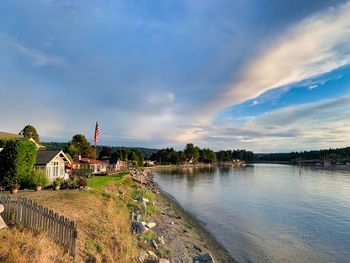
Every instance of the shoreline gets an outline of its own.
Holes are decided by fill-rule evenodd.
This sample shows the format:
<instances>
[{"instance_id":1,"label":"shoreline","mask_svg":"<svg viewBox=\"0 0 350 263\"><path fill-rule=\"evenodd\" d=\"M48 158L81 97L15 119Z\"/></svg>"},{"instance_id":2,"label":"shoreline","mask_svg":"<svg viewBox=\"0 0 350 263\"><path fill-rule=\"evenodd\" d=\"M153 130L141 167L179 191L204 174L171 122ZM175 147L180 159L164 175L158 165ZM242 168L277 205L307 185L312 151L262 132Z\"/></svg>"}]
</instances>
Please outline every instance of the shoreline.
<instances>
[{"instance_id":1,"label":"shoreline","mask_svg":"<svg viewBox=\"0 0 350 263\"><path fill-rule=\"evenodd\" d=\"M156 206L158 206L160 210L159 215L156 221L157 224L156 231L163 235L174 254L170 261L175 263L180 262L193 262L192 257L207 253L211 254L216 263L237 263L237 262L224 246L214 237L206 227L204 222L202 222L194 215L182 207L174 197L163 190L158 185L153 179L153 171L148 176L149 183L148 186L152 189L157 191Z\"/></svg>"},{"instance_id":2,"label":"shoreline","mask_svg":"<svg viewBox=\"0 0 350 263\"><path fill-rule=\"evenodd\" d=\"M173 196L162 190L158 186L160 198L162 198L166 203L170 204L172 208L178 211L180 215L178 217L182 222L184 227L190 223L193 227L192 231L197 232L204 244L203 247L205 249L200 249L201 245L193 242L194 249L198 251L196 254L192 254L191 257L205 253L210 253L214 259L218 263L222 262L229 263L238 263L230 254L227 250L210 232L205 226L205 224L199 220L196 216L191 213L183 208Z\"/></svg>"}]
</instances>

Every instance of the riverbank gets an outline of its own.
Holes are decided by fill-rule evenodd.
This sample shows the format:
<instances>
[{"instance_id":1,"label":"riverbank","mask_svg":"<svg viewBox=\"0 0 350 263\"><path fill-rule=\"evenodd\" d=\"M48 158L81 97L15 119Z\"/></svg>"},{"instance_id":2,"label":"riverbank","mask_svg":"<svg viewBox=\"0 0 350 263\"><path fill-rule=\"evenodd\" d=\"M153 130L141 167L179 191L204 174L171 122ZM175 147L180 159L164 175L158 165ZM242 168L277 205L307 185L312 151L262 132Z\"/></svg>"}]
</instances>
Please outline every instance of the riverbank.
<instances>
[{"instance_id":1,"label":"riverbank","mask_svg":"<svg viewBox=\"0 0 350 263\"><path fill-rule=\"evenodd\" d=\"M160 214L156 221L159 225L157 229L163 236L167 238L169 247L175 252L173 257L170 258L170 262L187 262L192 263L192 257L206 253L210 253L215 260L215 262L229 263L230 262L236 262L229 254L227 250L219 243L216 240L205 228L200 221L181 207L175 199L166 193L160 190L160 191L157 197L157 204L160 209Z\"/></svg>"},{"instance_id":2,"label":"riverbank","mask_svg":"<svg viewBox=\"0 0 350 263\"><path fill-rule=\"evenodd\" d=\"M216 262L236 262L229 253L212 235L198 219L179 205L175 198L160 189L153 179L153 174L150 169L144 170L138 171L138 177L143 176L143 181L148 188L157 193L156 198L156 205L159 210L155 219L157 226L155 230L157 234L163 236L167 245L172 252L170 257L170 261L175 263L186 262L193 263L193 257L206 253L210 253Z\"/></svg>"}]
</instances>

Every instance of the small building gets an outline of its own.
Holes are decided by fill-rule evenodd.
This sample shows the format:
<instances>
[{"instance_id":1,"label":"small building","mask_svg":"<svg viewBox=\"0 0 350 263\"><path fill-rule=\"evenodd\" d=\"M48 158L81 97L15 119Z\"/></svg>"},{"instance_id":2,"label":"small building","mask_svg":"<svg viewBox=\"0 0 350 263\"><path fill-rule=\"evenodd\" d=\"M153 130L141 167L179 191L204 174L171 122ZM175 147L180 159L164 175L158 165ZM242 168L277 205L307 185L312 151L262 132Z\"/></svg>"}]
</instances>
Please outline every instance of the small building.
<instances>
[{"instance_id":1,"label":"small building","mask_svg":"<svg viewBox=\"0 0 350 263\"><path fill-rule=\"evenodd\" d=\"M155 161L150 160L146 160L144 163L144 165L150 167L151 166L155 166Z\"/></svg>"},{"instance_id":2,"label":"small building","mask_svg":"<svg viewBox=\"0 0 350 263\"><path fill-rule=\"evenodd\" d=\"M131 166L133 165L128 162L120 160L121 159L110 158L109 160L108 171L110 172L114 172L126 170Z\"/></svg>"},{"instance_id":3,"label":"small building","mask_svg":"<svg viewBox=\"0 0 350 263\"><path fill-rule=\"evenodd\" d=\"M193 156L192 156L188 159L187 163L190 164L194 164L195 162L195 160Z\"/></svg>"},{"instance_id":4,"label":"small building","mask_svg":"<svg viewBox=\"0 0 350 263\"><path fill-rule=\"evenodd\" d=\"M88 158L83 158L79 155L75 155L74 157L74 161L72 165L73 169L73 171L76 169L89 169L91 170L91 174L95 175L100 174L105 174L107 173L107 169L109 164L106 162L101 161L99 160Z\"/></svg>"},{"instance_id":5,"label":"small building","mask_svg":"<svg viewBox=\"0 0 350 263\"><path fill-rule=\"evenodd\" d=\"M44 170L47 178L52 182L53 181L58 178L63 178L65 175L65 168L66 164L70 164L70 160L67 157L62 150L57 150L55 151L37 151L37 157L36 162L34 166L34 170Z\"/></svg>"}]
</instances>

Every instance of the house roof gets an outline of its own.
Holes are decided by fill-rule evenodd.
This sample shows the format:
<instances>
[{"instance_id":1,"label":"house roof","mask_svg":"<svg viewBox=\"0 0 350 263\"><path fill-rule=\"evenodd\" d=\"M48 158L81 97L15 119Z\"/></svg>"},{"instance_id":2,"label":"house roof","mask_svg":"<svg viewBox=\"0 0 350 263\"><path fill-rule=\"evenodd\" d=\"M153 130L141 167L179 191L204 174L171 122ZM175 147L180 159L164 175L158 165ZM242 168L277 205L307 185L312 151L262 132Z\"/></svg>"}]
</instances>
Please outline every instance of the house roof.
<instances>
[{"instance_id":1,"label":"house roof","mask_svg":"<svg viewBox=\"0 0 350 263\"><path fill-rule=\"evenodd\" d=\"M68 158L67 158L63 152L64 151L59 150L55 150L53 151L37 151L37 154L36 165L43 165L48 163L58 155L60 154L62 158L69 162Z\"/></svg>"},{"instance_id":2,"label":"house roof","mask_svg":"<svg viewBox=\"0 0 350 263\"><path fill-rule=\"evenodd\" d=\"M0 131L0 139L23 139L25 138L21 135L11 133L3 132Z\"/></svg>"}]
</instances>

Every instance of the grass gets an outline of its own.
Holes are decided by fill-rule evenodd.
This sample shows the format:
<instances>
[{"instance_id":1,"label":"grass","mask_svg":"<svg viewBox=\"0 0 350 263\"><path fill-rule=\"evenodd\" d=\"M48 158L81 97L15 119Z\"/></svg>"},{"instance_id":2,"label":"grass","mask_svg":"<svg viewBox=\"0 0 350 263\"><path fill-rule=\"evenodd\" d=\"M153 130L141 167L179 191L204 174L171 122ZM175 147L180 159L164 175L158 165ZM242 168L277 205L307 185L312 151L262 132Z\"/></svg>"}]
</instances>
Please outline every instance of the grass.
<instances>
[{"instance_id":1,"label":"grass","mask_svg":"<svg viewBox=\"0 0 350 263\"><path fill-rule=\"evenodd\" d=\"M88 191L66 190L53 191L23 192L18 195L25 196L54 211L76 222L78 227L77 258L77 262L94 262L98 263L107 262L126 263L135 262L138 254L136 237L131 232L131 227L129 217L128 203L131 198L132 188L132 180L128 176L116 175L115 176L94 178L99 190ZM30 231L19 233L15 228L11 228L7 231L0 233L0 262L62 262L66 263L71 262L59 247L53 251L57 251L47 259L46 254L56 244L50 245L44 245L37 246L39 240L47 242L51 240L45 240L40 236L31 235ZM118 188L124 187L125 195L118 195ZM9 249L13 247L17 249ZM41 256L45 257L41 260Z\"/></svg>"},{"instance_id":2,"label":"grass","mask_svg":"<svg viewBox=\"0 0 350 263\"><path fill-rule=\"evenodd\" d=\"M93 188L95 190L99 191L110 183L119 181L128 173L118 173L120 174L116 174L104 176L94 176L88 179L88 186Z\"/></svg>"},{"instance_id":3,"label":"grass","mask_svg":"<svg viewBox=\"0 0 350 263\"><path fill-rule=\"evenodd\" d=\"M140 186L124 173L107 176L90 178L87 183L94 188L89 191L66 190L31 192L21 192L17 195L24 196L76 222L78 227L77 258L77 262L94 262L98 263L107 262L125 263L136 262L138 253L138 247L144 246L146 250L151 250L159 254L166 255L170 252L162 246L159 253L152 247L151 240L156 239L157 235L152 229L143 236L136 236L131 233L130 211L142 211L142 220L148 221L153 218L158 208L153 203L155 195L144 187L141 191ZM48 262L67 263L72 261L68 255L63 252L61 248L56 245L43 234L33 234L29 231L11 228L0 232L0 262ZM141 203L134 199L141 197L148 198L149 202L146 210Z\"/></svg>"},{"instance_id":4,"label":"grass","mask_svg":"<svg viewBox=\"0 0 350 263\"><path fill-rule=\"evenodd\" d=\"M15 228L10 229L0 229L0 262L16 263L37 262L70 262L73 260L67 254L63 254L62 248L61 248L50 239L43 234L39 233L33 234L30 230Z\"/></svg>"}]
</instances>

